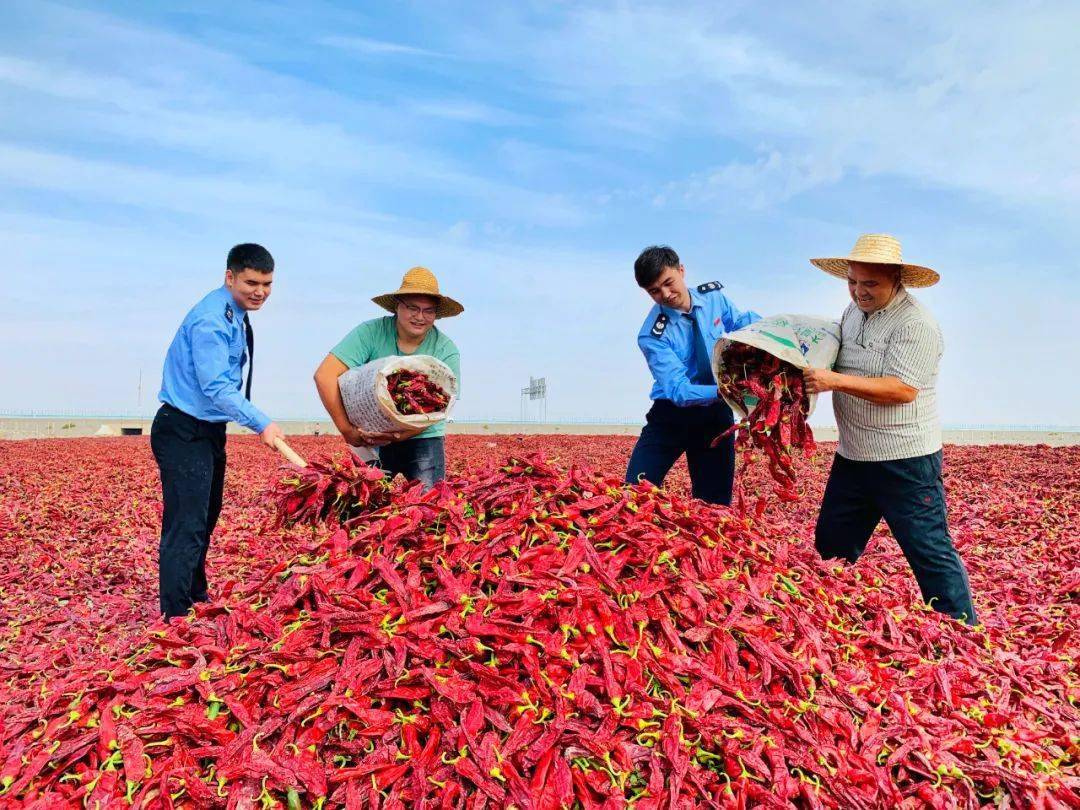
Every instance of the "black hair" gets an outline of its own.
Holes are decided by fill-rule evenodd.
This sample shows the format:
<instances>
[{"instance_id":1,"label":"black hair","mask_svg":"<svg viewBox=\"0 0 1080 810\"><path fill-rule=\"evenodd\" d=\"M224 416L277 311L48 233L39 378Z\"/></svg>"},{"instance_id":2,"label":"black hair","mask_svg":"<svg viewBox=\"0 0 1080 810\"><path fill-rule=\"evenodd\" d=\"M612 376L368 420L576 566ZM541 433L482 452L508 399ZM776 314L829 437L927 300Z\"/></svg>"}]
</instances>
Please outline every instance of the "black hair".
<instances>
[{"instance_id":1,"label":"black hair","mask_svg":"<svg viewBox=\"0 0 1080 810\"><path fill-rule=\"evenodd\" d=\"M264 273L272 273L274 269L274 260L269 251L260 245L252 243L243 243L235 246L229 251L227 259L227 269L235 273L249 269Z\"/></svg>"},{"instance_id":2,"label":"black hair","mask_svg":"<svg viewBox=\"0 0 1080 810\"><path fill-rule=\"evenodd\" d=\"M664 269L669 267L677 269L680 265L680 260L676 252L668 246L650 246L641 252L634 264L635 279L640 288L647 288L662 274Z\"/></svg>"}]
</instances>

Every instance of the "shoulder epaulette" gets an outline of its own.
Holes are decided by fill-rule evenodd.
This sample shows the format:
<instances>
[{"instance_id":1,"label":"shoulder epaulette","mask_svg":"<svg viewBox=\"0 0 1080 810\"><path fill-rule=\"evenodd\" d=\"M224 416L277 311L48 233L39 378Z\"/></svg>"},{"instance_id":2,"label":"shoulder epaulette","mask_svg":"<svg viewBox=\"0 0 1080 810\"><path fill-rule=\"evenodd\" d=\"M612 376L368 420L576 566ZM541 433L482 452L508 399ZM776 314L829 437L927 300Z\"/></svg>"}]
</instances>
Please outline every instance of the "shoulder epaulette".
<instances>
[{"instance_id":1,"label":"shoulder epaulette","mask_svg":"<svg viewBox=\"0 0 1080 810\"><path fill-rule=\"evenodd\" d=\"M723 288L723 284L718 281L709 281L711 282L704 283L697 286L697 292L703 294L718 291Z\"/></svg>"},{"instance_id":2,"label":"shoulder epaulette","mask_svg":"<svg viewBox=\"0 0 1080 810\"><path fill-rule=\"evenodd\" d=\"M651 334L655 337L660 337L665 331L669 319L667 315L661 312L657 317L651 329Z\"/></svg>"}]
</instances>

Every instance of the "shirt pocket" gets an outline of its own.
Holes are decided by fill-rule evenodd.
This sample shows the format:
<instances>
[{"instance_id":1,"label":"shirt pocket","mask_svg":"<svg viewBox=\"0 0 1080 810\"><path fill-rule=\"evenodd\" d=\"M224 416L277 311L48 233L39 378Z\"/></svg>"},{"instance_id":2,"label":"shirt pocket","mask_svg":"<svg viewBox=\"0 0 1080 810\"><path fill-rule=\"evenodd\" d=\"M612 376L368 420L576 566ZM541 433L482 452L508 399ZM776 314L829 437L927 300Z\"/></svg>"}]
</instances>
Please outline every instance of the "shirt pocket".
<instances>
[{"instance_id":1,"label":"shirt pocket","mask_svg":"<svg viewBox=\"0 0 1080 810\"><path fill-rule=\"evenodd\" d=\"M715 343L719 340L726 334L723 323L714 324L710 322L705 329L705 337L710 351Z\"/></svg>"},{"instance_id":2,"label":"shirt pocket","mask_svg":"<svg viewBox=\"0 0 1080 810\"><path fill-rule=\"evenodd\" d=\"M229 343L229 354L230 366L239 367L245 359L246 348L246 344L242 327L234 330Z\"/></svg>"},{"instance_id":3,"label":"shirt pocket","mask_svg":"<svg viewBox=\"0 0 1080 810\"><path fill-rule=\"evenodd\" d=\"M868 341L865 345L861 346L853 343L844 347L845 365L855 369L864 376L879 377L883 375L885 363L885 341Z\"/></svg>"}]
</instances>

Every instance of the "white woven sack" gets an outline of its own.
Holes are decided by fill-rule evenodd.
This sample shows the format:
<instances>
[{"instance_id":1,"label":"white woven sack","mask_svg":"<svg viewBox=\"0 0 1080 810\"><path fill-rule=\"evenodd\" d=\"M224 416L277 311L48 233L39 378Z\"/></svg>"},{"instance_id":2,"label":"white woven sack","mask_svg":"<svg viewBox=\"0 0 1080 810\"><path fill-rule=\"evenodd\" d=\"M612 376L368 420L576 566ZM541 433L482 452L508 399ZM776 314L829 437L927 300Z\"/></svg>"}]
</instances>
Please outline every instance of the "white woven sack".
<instances>
[{"instance_id":1,"label":"white woven sack","mask_svg":"<svg viewBox=\"0 0 1080 810\"><path fill-rule=\"evenodd\" d=\"M395 432L400 431L419 432L446 419L456 401L457 391L457 380L452 370L443 362L427 355L382 357L345 372L337 380L348 419L354 426L367 432ZM387 379L390 374L405 369L424 373L451 396L446 410L424 414L403 415L397 412L388 388Z\"/></svg>"},{"instance_id":2,"label":"white woven sack","mask_svg":"<svg viewBox=\"0 0 1080 810\"><path fill-rule=\"evenodd\" d=\"M723 351L732 343L738 342L759 348L801 369L813 367L832 369L840 347L840 327L837 321L810 316L783 314L763 318L744 328L725 335L715 344L712 357L712 366L715 377L718 381L724 370ZM748 397L746 402L737 402L724 398L738 418L744 418L756 403L756 398ZM818 397L813 393L809 398L809 413L813 412Z\"/></svg>"}]
</instances>

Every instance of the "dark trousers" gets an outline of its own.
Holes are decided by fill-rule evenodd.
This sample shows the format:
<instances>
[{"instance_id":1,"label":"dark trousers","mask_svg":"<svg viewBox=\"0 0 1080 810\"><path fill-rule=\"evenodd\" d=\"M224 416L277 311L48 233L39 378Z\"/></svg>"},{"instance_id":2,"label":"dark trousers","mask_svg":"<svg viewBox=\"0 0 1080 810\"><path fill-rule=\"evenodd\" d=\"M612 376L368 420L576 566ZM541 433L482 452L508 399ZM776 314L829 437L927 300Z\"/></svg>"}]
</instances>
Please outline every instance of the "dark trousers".
<instances>
[{"instance_id":1,"label":"dark trousers","mask_svg":"<svg viewBox=\"0 0 1080 810\"><path fill-rule=\"evenodd\" d=\"M883 516L912 569L924 598L936 610L972 624L977 623L967 573L948 532L945 494L941 476L942 452L929 455L893 461L875 462L852 461L836 454L827 484L815 534L817 551L825 558L841 558L854 563L863 552L870 538Z\"/></svg>"},{"instance_id":2,"label":"dark trousers","mask_svg":"<svg viewBox=\"0 0 1080 810\"><path fill-rule=\"evenodd\" d=\"M221 511L226 463L225 440L226 423L212 423L197 419L167 404L163 404L156 415L151 428L151 447L160 471L164 506L159 551L159 587L160 609L166 618L185 615L195 602L208 601L205 562L211 536Z\"/></svg>"},{"instance_id":3,"label":"dark trousers","mask_svg":"<svg viewBox=\"0 0 1080 810\"><path fill-rule=\"evenodd\" d=\"M661 486L668 472L682 454L686 454L693 496L710 503L729 505L731 501L735 464L734 436L729 436L715 448L710 447L711 441L733 424L733 413L723 401L700 407L679 407L669 400L655 400L646 417L646 422L630 458L626 475L626 483L637 483L641 477L657 486Z\"/></svg>"},{"instance_id":4,"label":"dark trousers","mask_svg":"<svg viewBox=\"0 0 1080 810\"><path fill-rule=\"evenodd\" d=\"M389 444L378 448L379 465L391 477L400 473L408 480L422 482L426 491L436 483L445 479L445 460L444 437L437 437L412 439Z\"/></svg>"}]
</instances>

